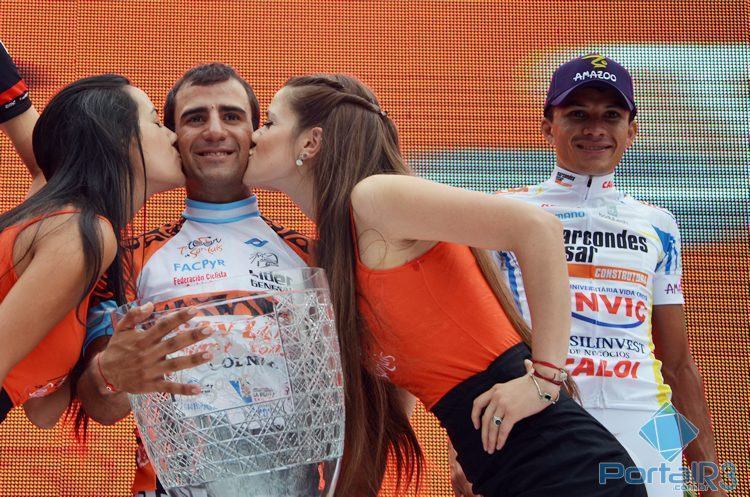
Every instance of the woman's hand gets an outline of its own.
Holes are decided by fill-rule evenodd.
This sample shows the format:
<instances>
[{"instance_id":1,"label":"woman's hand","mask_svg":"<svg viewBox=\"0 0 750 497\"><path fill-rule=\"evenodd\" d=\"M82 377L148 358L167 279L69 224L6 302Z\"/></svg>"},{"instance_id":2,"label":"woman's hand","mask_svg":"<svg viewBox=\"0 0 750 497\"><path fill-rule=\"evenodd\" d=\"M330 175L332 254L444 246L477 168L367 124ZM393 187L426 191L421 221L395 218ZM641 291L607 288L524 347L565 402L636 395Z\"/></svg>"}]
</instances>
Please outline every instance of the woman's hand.
<instances>
[{"instance_id":1,"label":"woman's hand","mask_svg":"<svg viewBox=\"0 0 750 497\"><path fill-rule=\"evenodd\" d=\"M212 353L205 351L170 359L166 356L207 338L211 335L211 328L205 325L187 329L166 340L162 340L166 335L195 316L195 310L191 308L181 309L158 320L155 324L145 331L136 331L135 326L148 318L154 311L151 303L130 310L115 326L115 331L106 348L93 360L99 362L101 376L117 391L133 393L161 392L185 395L195 395L201 392L200 386L165 381L164 376L174 372L194 367L212 360Z\"/></svg>"},{"instance_id":2,"label":"woman's hand","mask_svg":"<svg viewBox=\"0 0 750 497\"><path fill-rule=\"evenodd\" d=\"M494 385L491 389L477 397L474 402L471 417L475 429L482 428L482 439L484 450L491 454L503 447L512 428L516 422L539 412L551 404L541 399L531 376L534 371L531 361L527 359L523 362L527 371L526 375L507 382ZM537 380L543 392L551 394L556 399L560 388L543 380ZM498 426L496 419L500 420Z\"/></svg>"}]
</instances>

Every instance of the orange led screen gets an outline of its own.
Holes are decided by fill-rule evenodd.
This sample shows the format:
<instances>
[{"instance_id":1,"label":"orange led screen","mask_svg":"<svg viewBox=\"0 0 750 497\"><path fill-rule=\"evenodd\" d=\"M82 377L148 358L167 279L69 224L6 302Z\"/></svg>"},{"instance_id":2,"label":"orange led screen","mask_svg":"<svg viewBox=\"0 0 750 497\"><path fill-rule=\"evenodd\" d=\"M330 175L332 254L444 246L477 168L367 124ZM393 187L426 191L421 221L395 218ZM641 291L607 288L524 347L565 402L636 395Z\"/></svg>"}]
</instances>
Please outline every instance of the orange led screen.
<instances>
[{"instance_id":1,"label":"orange led screen","mask_svg":"<svg viewBox=\"0 0 750 497\"><path fill-rule=\"evenodd\" d=\"M689 340L704 379L720 460L734 462L739 486L732 495L750 495L748 468L748 376L750 361L748 275L748 206L750 123L748 4L745 0L526 1L274 1L0 1L0 35L31 86L33 100L41 110L57 89L81 76L105 72L123 73L150 95L158 109L172 84L189 66L217 59L232 65L254 85L263 109L288 76L320 72L350 72L370 85L400 129L404 151L419 174L435 180L488 192L543 180L555 161L539 130L544 94L553 67L573 56L599 50L626 65L635 77L640 131L635 146L627 153L618 172L621 188L641 199L671 209L682 229ZM93 426L87 446L76 444L62 423L48 433L32 428L17 409L0 427L0 496L127 496L134 467L133 421L129 418L112 427ZM450 496L445 434L420 406L412 419L427 455L428 469L421 496ZM28 175L5 137L0 137L0 212L21 202L29 185ZM280 194L260 192L262 211L280 223L313 234L313 227ZM151 228L180 215L184 191L162 194L149 203L145 225Z\"/></svg>"}]
</instances>

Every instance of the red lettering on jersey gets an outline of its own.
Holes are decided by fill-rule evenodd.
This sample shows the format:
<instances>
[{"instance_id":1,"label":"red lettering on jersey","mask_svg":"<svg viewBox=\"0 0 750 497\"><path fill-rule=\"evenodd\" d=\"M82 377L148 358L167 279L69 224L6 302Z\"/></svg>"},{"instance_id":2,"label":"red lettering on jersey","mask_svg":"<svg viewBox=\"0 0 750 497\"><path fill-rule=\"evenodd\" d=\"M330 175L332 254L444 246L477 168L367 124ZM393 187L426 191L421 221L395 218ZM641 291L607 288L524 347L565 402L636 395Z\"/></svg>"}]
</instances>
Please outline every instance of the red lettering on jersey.
<instances>
[{"instance_id":1,"label":"red lettering on jersey","mask_svg":"<svg viewBox=\"0 0 750 497\"><path fill-rule=\"evenodd\" d=\"M647 318L647 307L646 303L642 301L638 301L635 311L636 317L640 322L645 322Z\"/></svg>"},{"instance_id":2,"label":"red lettering on jersey","mask_svg":"<svg viewBox=\"0 0 750 497\"><path fill-rule=\"evenodd\" d=\"M584 374L588 376L594 376L594 364L592 360L588 358L582 358L580 362L577 367L573 370L572 375L575 376L579 375Z\"/></svg>"},{"instance_id":3,"label":"red lettering on jersey","mask_svg":"<svg viewBox=\"0 0 750 497\"><path fill-rule=\"evenodd\" d=\"M639 362L634 362L631 371L631 377L635 379L637 379L638 378L637 373L637 371L641 363Z\"/></svg>"},{"instance_id":4,"label":"red lettering on jersey","mask_svg":"<svg viewBox=\"0 0 750 497\"><path fill-rule=\"evenodd\" d=\"M619 378L625 378L630 372L632 365L631 361L627 360L623 360L618 362L613 368L615 375Z\"/></svg>"},{"instance_id":5,"label":"red lettering on jersey","mask_svg":"<svg viewBox=\"0 0 750 497\"><path fill-rule=\"evenodd\" d=\"M607 310L611 314L616 314L620 306L622 301L622 297L620 296L615 297L614 302L610 302L609 298L605 295L599 295L604 304Z\"/></svg>"},{"instance_id":6,"label":"red lettering on jersey","mask_svg":"<svg viewBox=\"0 0 750 497\"><path fill-rule=\"evenodd\" d=\"M624 303L624 314L628 317L636 317L638 321L645 322L648 316L648 307L645 301L639 300L635 301L630 297L617 296L613 297L593 292L587 294L582 292L575 292L575 297L576 311L581 312L587 310L599 312L599 301L602 302L609 315L617 315Z\"/></svg>"},{"instance_id":7,"label":"red lettering on jersey","mask_svg":"<svg viewBox=\"0 0 750 497\"><path fill-rule=\"evenodd\" d=\"M596 373L596 376L610 377L613 376L613 372L607 369L607 361L603 359L599 362L599 366Z\"/></svg>"},{"instance_id":8,"label":"red lettering on jersey","mask_svg":"<svg viewBox=\"0 0 750 497\"><path fill-rule=\"evenodd\" d=\"M625 378L629 377L637 379L637 371L641 363L628 360L622 360L617 362L614 366L610 366L606 359L601 359L597 367L591 358L581 358L579 363L573 370L571 374L573 376L585 375L587 376L610 377ZM573 358L568 358L565 365L572 365L577 361Z\"/></svg>"},{"instance_id":9,"label":"red lettering on jersey","mask_svg":"<svg viewBox=\"0 0 750 497\"><path fill-rule=\"evenodd\" d=\"M589 299L583 292L575 292L576 308L579 313L584 310L584 305L593 311L598 311L598 305L597 294L592 292Z\"/></svg>"},{"instance_id":10,"label":"red lettering on jersey","mask_svg":"<svg viewBox=\"0 0 750 497\"><path fill-rule=\"evenodd\" d=\"M609 180L602 183L602 188L605 189L611 188L614 186L613 181Z\"/></svg>"}]
</instances>

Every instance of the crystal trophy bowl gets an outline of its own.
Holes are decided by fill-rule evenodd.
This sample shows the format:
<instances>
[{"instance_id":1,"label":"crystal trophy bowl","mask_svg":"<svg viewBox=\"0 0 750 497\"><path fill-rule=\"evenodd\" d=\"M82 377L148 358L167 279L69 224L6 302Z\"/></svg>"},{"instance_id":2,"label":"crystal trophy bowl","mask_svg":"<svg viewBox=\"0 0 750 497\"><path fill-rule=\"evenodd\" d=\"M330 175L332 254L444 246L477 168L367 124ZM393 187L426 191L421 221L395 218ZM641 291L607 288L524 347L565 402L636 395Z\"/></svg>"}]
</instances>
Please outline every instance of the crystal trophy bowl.
<instances>
[{"instance_id":1,"label":"crystal trophy bowl","mask_svg":"<svg viewBox=\"0 0 750 497\"><path fill-rule=\"evenodd\" d=\"M318 267L270 272L264 275L266 284L259 284L252 275L188 287L153 296L142 296L138 303L151 300L155 307L154 315L138 329L147 329L159 318L182 307L193 306L199 311L189 322L171 333L166 339L200 324L208 324L214 332L211 337L169 357L173 357L210 350L214 356L209 363L169 375L167 380L201 385L201 393L194 396L155 393L130 395L134 417L149 457L162 484L172 496L271 497L333 496L343 450L344 428L344 391L339 348L329 290L324 271ZM123 306L115 311L113 319L121 318L130 306Z\"/></svg>"}]
</instances>

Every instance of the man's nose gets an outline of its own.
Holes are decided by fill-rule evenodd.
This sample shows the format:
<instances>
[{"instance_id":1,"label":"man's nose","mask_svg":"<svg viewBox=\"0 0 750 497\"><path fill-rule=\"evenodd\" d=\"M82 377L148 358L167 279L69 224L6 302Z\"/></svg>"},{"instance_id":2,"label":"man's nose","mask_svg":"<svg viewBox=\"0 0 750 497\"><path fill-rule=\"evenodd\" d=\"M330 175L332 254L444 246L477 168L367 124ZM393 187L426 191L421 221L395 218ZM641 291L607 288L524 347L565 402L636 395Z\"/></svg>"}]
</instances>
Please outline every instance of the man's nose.
<instances>
[{"instance_id":1,"label":"man's nose","mask_svg":"<svg viewBox=\"0 0 750 497\"><path fill-rule=\"evenodd\" d=\"M596 137L605 136L606 132L606 128L602 119L597 118L593 118L588 120L585 124L583 131L585 135L590 136Z\"/></svg>"},{"instance_id":2,"label":"man's nose","mask_svg":"<svg viewBox=\"0 0 750 497\"><path fill-rule=\"evenodd\" d=\"M204 139L211 141L218 141L222 140L226 138L226 130L222 121L219 115L212 113L209 117L206 128L205 128L203 133Z\"/></svg>"}]
</instances>

